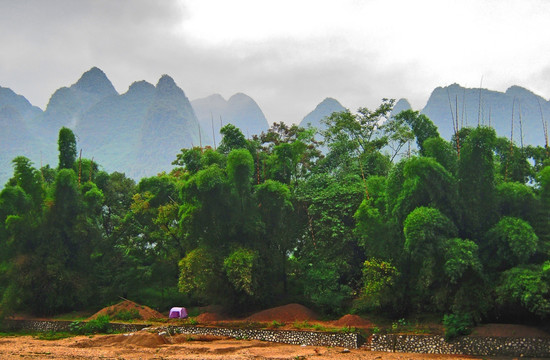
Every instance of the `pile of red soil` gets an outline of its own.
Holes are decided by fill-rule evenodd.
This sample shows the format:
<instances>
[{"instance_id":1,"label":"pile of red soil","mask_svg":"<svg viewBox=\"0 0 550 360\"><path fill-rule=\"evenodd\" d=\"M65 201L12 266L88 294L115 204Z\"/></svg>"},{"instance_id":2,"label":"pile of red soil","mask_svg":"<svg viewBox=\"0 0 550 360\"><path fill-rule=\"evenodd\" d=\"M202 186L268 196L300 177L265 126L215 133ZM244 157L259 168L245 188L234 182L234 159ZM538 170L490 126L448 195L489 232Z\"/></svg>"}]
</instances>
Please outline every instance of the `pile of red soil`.
<instances>
[{"instance_id":1,"label":"pile of red soil","mask_svg":"<svg viewBox=\"0 0 550 360\"><path fill-rule=\"evenodd\" d=\"M332 320L331 325L341 327L348 327L365 328L369 328L373 327L373 324L369 321L357 315L346 314L338 320L333 321Z\"/></svg>"},{"instance_id":2,"label":"pile of red soil","mask_svg":"<svg viewBox=\"0 0 550 360\"><path fill-rule=\"evenodd\" d=\"M195 318L199 323L204 323L220 321L226 320L228 319L219 313L215 312L206 312L199 315Z\"/></svg>"},{"instance_id":3,"label":"pile of red soil","mask_svg":"<svg viewBox=\"0 0 550 360\"><path fill-rule=\"evenodd\" d=\"M317 320L317 315L313 311L302 305L298 304L290 304L282 306L273 308L262 311L252 315L244 320L258 322L266 322L277 321L285 323L290 322L296 321Z\"/></svg>"},{"instance_id":4,"label":"pile of red soil","mask_svg":"<svg viewBox=\"0 0 550 360\"><path fill-rule=\"evenodd\" d=\"M473 336L488 337L542 337L546 338L550 337L550 334L540 329L534 327L522 325L506 324L485 324L474 328L471 335Z\"/></svg>"},{"instance_id":5,"label":"pile of red soil","mask_svg":"<svg viewBox=\"0 0 550 360\"><path fill-rule=\"evenodd\" d=\"M143 320L156 319L165 318L165 316L155 310L143 305L141 305L129 300L125 300L119 303L102 309L93 315L89 319L96 319L99 315L107 315L113 317L117 313L123 310L126 311L130 311L134 309L137 311Z\"/></svg>"}]
</instances>

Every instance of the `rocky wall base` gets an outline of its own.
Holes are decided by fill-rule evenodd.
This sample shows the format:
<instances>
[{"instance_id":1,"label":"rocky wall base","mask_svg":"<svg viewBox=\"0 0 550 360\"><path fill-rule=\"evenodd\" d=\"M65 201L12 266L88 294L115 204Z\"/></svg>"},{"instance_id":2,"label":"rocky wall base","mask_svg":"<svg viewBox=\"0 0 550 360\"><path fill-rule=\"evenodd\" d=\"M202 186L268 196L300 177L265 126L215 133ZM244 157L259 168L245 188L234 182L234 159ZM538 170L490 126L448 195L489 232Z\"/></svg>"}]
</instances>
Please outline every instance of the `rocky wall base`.
<instances>
[{"instance_id":1,"label":"rocky wall base","mask_svg":"<svg viewBox=\"0 0 550 360\"><path fill-rule=\"evenodd\" d=\"M363 337L359 334L353 333L331 333L304 331L280 330L234 329L228 328L189 326L167 326L154 329L161 331L166 331L172 334L181 333L179 334L224 336L240 339L252 339L299 345L328 346L351 348L358 348L364 341ZM71 321L50 321L28 320L5 320L2 325L2 330L13 331L40 332L68 332ZM148 325L111 323L111 328L117 332L135 332L148 327Z\"/></svg>"},{"instance_id":2,"label":"rocky wall base","mask_svg":"<svg viewBox=\"0 0 550 360\"><path fill-rule=\"evenodd\" d=\"M180 327L167 327L166 330L173 334L178 333L182 334L205 335L226 336L241 339L251 339L298 345L323 346L328 346L350 348L357 348L365 341L360 334L352 333L332 333L305 331L283 330L268 330L246 329L215 328L207 327L182 326Z\"/></svg>"},{"instance_id":3,"label":"rocky wall base","mask_svg":"<svg viewBox=\"0 0 550 360\"><path fill-rule=\"evenodd\" d=\"M458 354L482 356L543 357L550 357L550 338L492 337L463 337L447 342L440 336L418 335L401 335L390 334L386 335L373 335L365 346L373 351L448 354ZM352 333L332 333L305 331L283 330L239 329L226 328L192 326L167 326L155 329L173 334L205 335L224 336L240 339L251 339L299 345L344 347L349 348L358 348L366 341L360 334ZM2 330L7 331L45 332L51 331L56 332L70 331L69 326L73 321L7 320L2 322ZM149 325L111 323L112 329L118 332L135 332L145 328Z\"/></svg>"},{"instance_id":4,"label":"rocky wall base","mask_svg":"<svg viewBox=\"0 0 550 360\"><path fill-rule=\"evenodd\" d=\"M550 357L550 338L519 338L497 337L463 337L447 342L440 336L416 335L391 335L373 335L370 344L371 351L401 352L418 353L449 354L457 354L483 356L544 357Z\"/></svg>"}]
</instances>

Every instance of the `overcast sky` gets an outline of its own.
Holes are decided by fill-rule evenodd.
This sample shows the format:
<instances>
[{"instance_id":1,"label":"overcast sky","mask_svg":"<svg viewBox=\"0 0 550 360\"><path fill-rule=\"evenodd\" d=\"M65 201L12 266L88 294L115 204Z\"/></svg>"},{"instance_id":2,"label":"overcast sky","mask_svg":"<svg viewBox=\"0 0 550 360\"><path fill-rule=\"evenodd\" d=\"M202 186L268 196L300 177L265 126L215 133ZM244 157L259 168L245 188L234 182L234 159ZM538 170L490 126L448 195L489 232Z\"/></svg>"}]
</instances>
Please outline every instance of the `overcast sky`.
<instances>
[{"instance_id":1,"label":"overcast sky","mask_svg":"<svg viewBox=\"0 0 550 360\"><path fill-rule=\"evenodd\" d=\"M374 1L342 0L335 1L301 0L0 0L0 86L8 87L43 109L55 89L73 84L87 70L96 65L104 71L119 93L125 93L132 82L145 79L155 85L162 74L170 74L191 100L218 93L227 98L238 92L247 93L260 105L270 123L275 121L298 122L326 97L334 97L352 111L361 106L376 107L383 98L408 98L415 109L422 109L434 87L458 83L467 87L478 87L482 78L484 88L502 91L515 84L525 87L547 99L550 95L550 0L461 0L457 1L387 0Z\"/></svg>"}]
</instances>

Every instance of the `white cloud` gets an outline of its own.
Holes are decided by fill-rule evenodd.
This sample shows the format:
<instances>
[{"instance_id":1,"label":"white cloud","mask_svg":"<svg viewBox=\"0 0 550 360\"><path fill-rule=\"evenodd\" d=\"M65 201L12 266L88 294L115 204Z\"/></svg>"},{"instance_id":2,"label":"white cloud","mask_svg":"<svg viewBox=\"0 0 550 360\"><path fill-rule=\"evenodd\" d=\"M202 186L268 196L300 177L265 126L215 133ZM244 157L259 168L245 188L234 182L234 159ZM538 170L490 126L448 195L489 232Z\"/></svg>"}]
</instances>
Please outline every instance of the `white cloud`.
<instances>
[{"instance_id":1,"label":"white cloud","mask_svg":"<svg viewBox=\"0 0 550 360\"><path fill-rule=\"evenodd\" d=\"M0 85L9 87L43 107L55 89L74 83L83 72L95 65L103 69L119 91L124 92L132 81L144 79L153 83L164 73L171 75L191 99L219 93L227 97L241 91L253 97L264 110L269 121L298 121L326 97L333 97L352 110L360 106L376 107L383 97L407 97L417 109L423 107L433 88L455 82L477 88L482 75L486 86L500 91L515 83L539 92L545 97L550 96L550 87L545 80L550 56L550 39L544 35L550 13L550 3L542 0L375 0L342 0L338 1L306 0L179 0L156 2L149 0L100 0L0 1L0 33L9 35L0 37Z\"/></svg>"}]
</instances>

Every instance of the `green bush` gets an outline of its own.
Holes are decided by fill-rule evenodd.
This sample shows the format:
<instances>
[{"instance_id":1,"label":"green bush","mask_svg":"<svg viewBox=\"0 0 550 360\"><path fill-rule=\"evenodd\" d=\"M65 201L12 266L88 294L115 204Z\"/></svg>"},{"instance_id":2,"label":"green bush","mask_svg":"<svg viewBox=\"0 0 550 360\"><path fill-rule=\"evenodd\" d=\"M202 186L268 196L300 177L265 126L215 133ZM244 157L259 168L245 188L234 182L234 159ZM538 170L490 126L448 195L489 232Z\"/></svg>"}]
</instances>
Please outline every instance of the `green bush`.
<instances>
[{"instance_id":1,"label":"green bush","mask_svg":"<svg viewBox=\"0 0 550 360\"><path fill-rule=\"evenodd\" d=\"M407 323L407 321L403 318L399 319L399 320L392 322L391 331L395 333L398 332L406 331Z\"/></svg>"},{"instance_id":2,"label":"green bush","mask_svg":"<svg viewBox=\"0 0 550 360\"><path fill-rule=\"evenodd\" d=\"M109 321L109 316L105 315L100 315L95 319L85 322L75 321L70 324L69 327L70 332L77 334L86 334L105 333L109 333L111 330L111 325Z\"/></svg>"},{"instance_id":3,"label":"green bush","mask_svg":"<svg viewBox=\"0 0 550 360\"><path fill-rule=\"evenodd\" d=\"M74 336L74 334L63 332L47 331L49 332L40 333L35 336L36 339L43 340L51 340L51 341L63 339L68 338L72 336Z\"/></svg>"},{"instance_id":4,"label":"green bush","mask_svg":"<svg viewBox=\"0 0 550 360\"><path fill-rule=\"evenodd\" d=\"M466 335L470 334L473 323L472 318L469 314L458 313L456 314L448 314L444 315L443 322L445 329L444 335L446 342L462 335Z\"/></svg>"},{"instance_id":5,"label":"green bush","mask_svg":"<svg viewBox=\"0 0 550 360\"><path fill-rule=\"evenodd\" d=\"M269 325L270 328L278 328L285 325L283 324L285 323L282 323L276 320L273 320Z\"/></svg>"},{"instance_id":6,"label":"green bush","mask_svg":"<svg viewBox=\"0 0 550 360\"><path fill-rule=\"evenodd\" d=\"M357 332L357 328L348 326L344 326L336 330L336 332L345 333L355 333Z\"/></svg>"}]
</instances>

